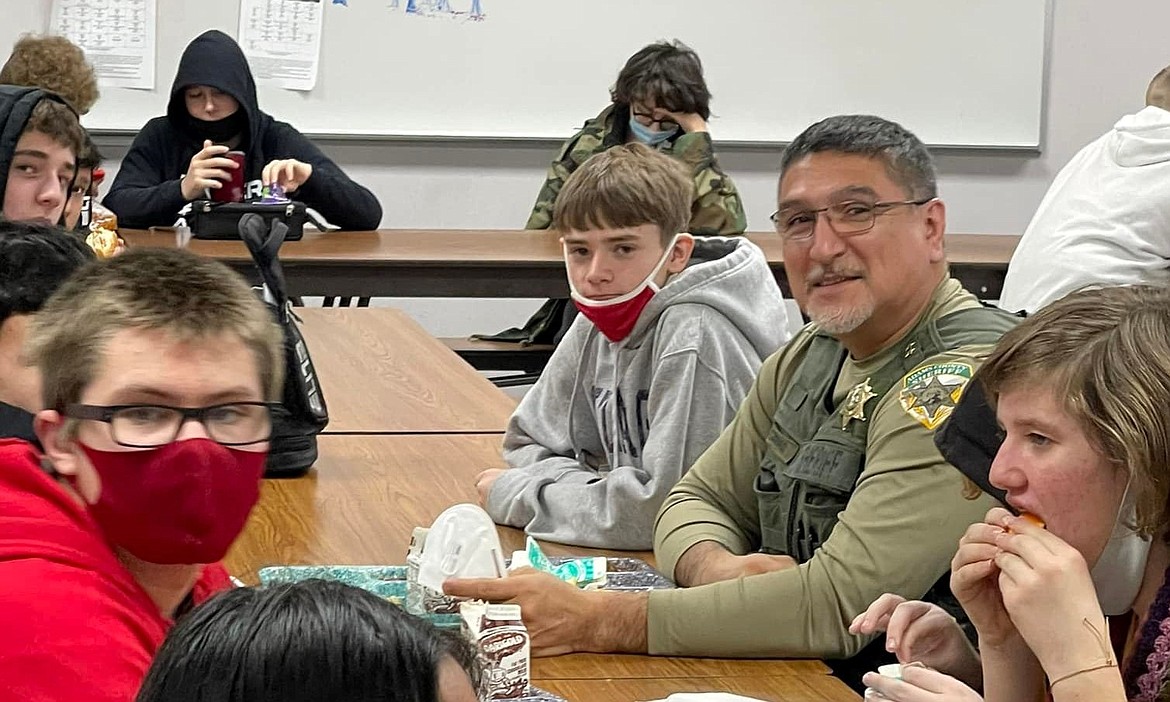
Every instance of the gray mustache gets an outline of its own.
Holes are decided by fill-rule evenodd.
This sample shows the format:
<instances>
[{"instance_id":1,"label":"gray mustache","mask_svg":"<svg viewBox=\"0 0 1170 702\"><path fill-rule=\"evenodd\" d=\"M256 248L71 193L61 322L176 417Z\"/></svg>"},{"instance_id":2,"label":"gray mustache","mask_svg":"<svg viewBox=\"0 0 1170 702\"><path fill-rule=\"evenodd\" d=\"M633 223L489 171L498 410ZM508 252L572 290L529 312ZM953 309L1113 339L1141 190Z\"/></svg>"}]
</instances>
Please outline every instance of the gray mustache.
<instances>
[{"instance_id":1,"label":"gray mustache","mask_svg":"<svg viewBox=\"0 0 1170 702\"><path fill-rule=\"evenodd\" d=\"M806 278L807 285L812 286L821 284L825 280L831 278L857 278L863 275L862 271L851 269L837 267L827 268L820 266L811 269Z\"/></svg>"}]
</instances>

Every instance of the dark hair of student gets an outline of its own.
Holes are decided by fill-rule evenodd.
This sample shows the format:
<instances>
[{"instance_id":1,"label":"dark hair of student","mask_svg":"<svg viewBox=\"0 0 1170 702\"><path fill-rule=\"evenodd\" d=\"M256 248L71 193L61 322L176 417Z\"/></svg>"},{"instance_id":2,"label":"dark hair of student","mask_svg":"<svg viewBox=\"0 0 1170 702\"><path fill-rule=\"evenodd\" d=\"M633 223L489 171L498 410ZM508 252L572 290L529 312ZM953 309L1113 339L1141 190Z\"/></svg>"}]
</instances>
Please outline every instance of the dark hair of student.
<instances>
[{"instance_id":1,"label":"dark hair of student","mask_svg":"<svg viewBox=\"0 0 1170 702\"><path fill-rule=\"evenodd\" d=\"M469 672L474 685L477 677L468 645L374 594L333 581L311 580L259 588L237 588L216 596L178 621L160 648L137 697L137 702L317 702L325 699L346 702L436 702L438 698L438 674L440 663L449 656Z\"/></svg>"},{"instance_id":2,"label":"dark hair of student","mask_svg":"<svg viewBox=\"0 0 1170 702\"><path fill-rule=\"evenodd\" d=\"M892 180L904 189L908 198L921 199L937 197L936 173L932 157L928 150L914 134L899 124L873 115L839 115L824 119L808 127L789 144L781 157L780 180L793 164L814 153L829 152L858 155L882 160Z\"/></svg>"},{"instance_id":3,"label":"dark hair of student","mask_svg":"<svg viewBox=\"0 0 1170 702\"><path fill-rule=\"evenodd\" d=\"M679 113L696 113L705 120L710 119L710 102L711 96L704 79L701 61L696 53L684 44L676 40L672 42L663 41L648 45L631 56L623 67L611 92L612 102L628 106L634 102L652 103L656 107Z\"/></svg>"},{"instance_id":4,"label":"dark hair of student","mask_svg":"<svg viewBox=\"0 0 1170 702\"><path fill-rule=\"evenodd\" d=\"M77 155L77 167L79 170L84 169L94 169L101 165L103 157L93 140L90 134L86 132L81 151Z\"/></svg>"},{"instance_id":5,"label":"dark hair of student","mask_svg":"<svg viewBox=\"0 0 1170 702\"><path fill-rule=\"evenodd\" d=\"M55 226L36 223L11 221L0 217L0 325L12 315L35 313L41 309L47 300L75 270L95 259L93 251L82 239Z\"/></svg>"}]
</instances>

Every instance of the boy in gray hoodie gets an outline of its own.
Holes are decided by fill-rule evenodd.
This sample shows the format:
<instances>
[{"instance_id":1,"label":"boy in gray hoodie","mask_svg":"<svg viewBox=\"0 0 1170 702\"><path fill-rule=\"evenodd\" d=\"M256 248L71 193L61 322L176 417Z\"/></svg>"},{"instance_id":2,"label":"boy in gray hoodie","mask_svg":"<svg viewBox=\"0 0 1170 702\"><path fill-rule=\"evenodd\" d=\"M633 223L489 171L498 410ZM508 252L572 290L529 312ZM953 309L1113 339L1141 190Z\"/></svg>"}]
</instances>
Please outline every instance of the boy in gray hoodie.
<instances>
[{"instance_id":1,"label":"boy in gray hoodie","mask_svg":"<svg viewBox=\"0 0 1170 702\"><path fill-rule=\"evenodd\" d=\"M618 549L648 549L652 545L654 518L670 489L731 420L750 387L761 362L789 338L785 301L760 249L744 238L696 237L683 233L690 215L693 183L676 161L639 144L625 144L592 157L567 180L556 203L553 226L562 237L572 298L581 313L557 348L538 383L526 394L509 423L502 450L509 468L484 471L476 480L482 503L497 523L523 528L536 538L585 546Z\"/></svg>"}]
</instances>

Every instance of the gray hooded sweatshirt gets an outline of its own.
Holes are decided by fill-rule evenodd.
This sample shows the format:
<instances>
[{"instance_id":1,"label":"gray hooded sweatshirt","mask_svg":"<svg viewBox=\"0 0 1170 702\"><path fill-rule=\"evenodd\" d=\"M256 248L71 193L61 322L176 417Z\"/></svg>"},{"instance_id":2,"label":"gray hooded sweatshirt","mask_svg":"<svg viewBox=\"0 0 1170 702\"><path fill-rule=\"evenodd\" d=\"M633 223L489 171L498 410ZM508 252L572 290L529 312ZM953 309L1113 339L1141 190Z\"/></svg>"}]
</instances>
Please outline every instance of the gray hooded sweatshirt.
<instances>
[{"instance_id":1,"label":"gray hooded sweatshirt","mask_svg":"<svg viewBox=\"0 0 1170 702\"><path fill-rule=\"evenodd\" d=\"M498 523L521 528L540 539L585 546L616 549L650 549L656 514L671 488L730 422L753 382L761 362L789 339L785 302L760 249L744 238L707 237L698 239L689 266L669 280L644 309L630 335L620 343L609 342L589 320L579 315L551 358L539 381L526 395L510 420L502 448L509 469L499 476L490 493L486 509Z\"/></svg>"}]
</instances>

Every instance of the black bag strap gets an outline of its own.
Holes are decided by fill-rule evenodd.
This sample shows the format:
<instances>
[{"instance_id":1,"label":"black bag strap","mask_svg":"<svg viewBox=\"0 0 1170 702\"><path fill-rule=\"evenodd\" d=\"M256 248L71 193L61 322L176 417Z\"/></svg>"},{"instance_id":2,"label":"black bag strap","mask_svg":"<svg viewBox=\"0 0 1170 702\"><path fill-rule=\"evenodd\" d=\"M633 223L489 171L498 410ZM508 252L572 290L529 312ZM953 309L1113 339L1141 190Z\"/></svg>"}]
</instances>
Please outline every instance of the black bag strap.
<instances>
[{"instance_id":1,"label":"black bag strap","mask_svg":"<svg viewBox=\"0 0 1170 702\"><path fill-rule=\"evenodd\" d=\"M289 228L283 222L274 219L267 228L265 219L256 213L247 213L240 218L238 227L241 238L248 248L265 286L273 298L279 323L284 324L288 322L288 299L285 280L279 257L279 252Z\"/></svg>"}]
</instances>

